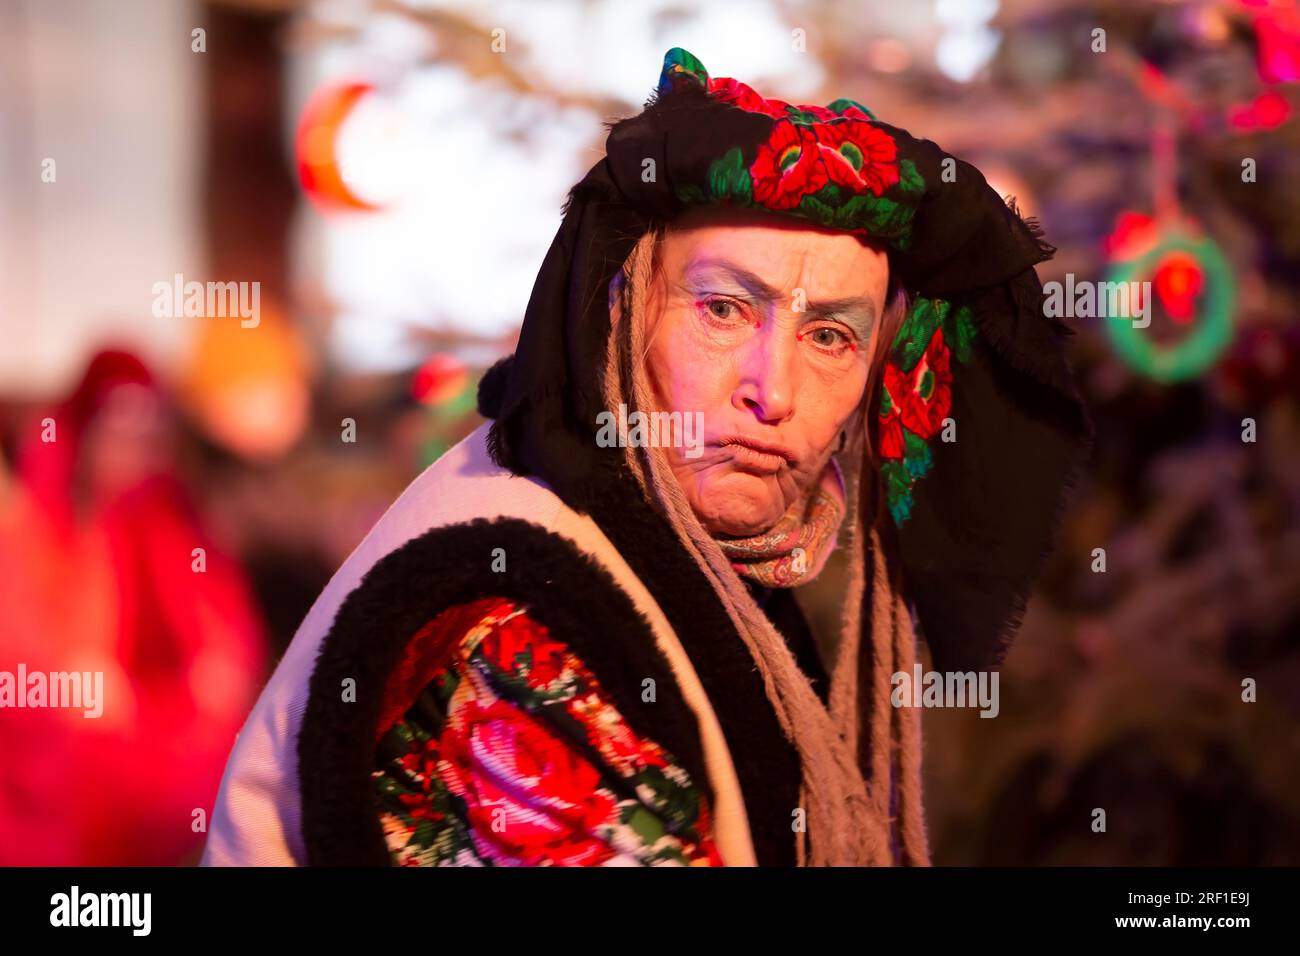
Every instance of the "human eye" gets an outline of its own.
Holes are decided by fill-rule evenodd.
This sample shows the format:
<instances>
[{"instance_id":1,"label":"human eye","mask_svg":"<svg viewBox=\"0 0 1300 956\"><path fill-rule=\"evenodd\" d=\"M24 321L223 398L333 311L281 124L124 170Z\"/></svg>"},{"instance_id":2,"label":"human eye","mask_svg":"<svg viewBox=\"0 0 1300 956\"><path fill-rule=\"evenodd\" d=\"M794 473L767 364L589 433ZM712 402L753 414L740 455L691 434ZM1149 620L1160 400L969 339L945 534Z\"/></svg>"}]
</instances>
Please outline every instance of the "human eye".
<instances>
[{"instance_id":1,"label":"human eye","mask_svg":"<svg viewBox=\"0 0 1300 956\"><path fill-rule=\"evenodd\" d=\"M849 351L857 351L857 341L855 336L848 331L836 325L819 325L806 330L799 335L800 340L808 339L818 349L831 355L837 356Z\"/></svg>"},{"instance_id":2,"label":"human eye","mask_svg":"<svg viewBox=\"0 0 1300 956\"><path fill-rule=\"evenodd\" d=\"M701 297L696 303L697 310L705 319L713 324L728 327L733 327L748 321L748 314L744 304L738 300L732 297L714 294Z\"/></svg>"}]
</instances>

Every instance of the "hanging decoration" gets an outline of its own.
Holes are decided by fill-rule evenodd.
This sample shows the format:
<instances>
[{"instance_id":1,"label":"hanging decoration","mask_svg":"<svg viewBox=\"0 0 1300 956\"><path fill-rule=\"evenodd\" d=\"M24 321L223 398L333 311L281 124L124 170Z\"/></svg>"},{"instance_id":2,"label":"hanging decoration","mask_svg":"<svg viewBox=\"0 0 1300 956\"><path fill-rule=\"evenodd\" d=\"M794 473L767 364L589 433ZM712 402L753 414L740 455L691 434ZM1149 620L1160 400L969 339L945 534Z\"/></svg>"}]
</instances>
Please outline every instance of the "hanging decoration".
<instances>
[{"instance_id":1,"label":"hanging decoration","mask_svg":"<svg viewBox=\"0 0 1300 956\"><path fill-rule=\"evenodd\" d=\"M1170 78L1151 63L1135 56L1125 61L1138 89L1154 111L1151 132L1152 215L1131 211L1122 212L1104 245L1110 268L1106 277L1106 290L1123 290L1129 303L1129 316L1113 317L1103 325L1116 354L1133 369L1158 382L1173 383L1197 377L1212 367L1232 341L1236 290L1235 273L1220 248L1183 209L1180 200L1178 170L1180 130L1200 123L1194 105Z\"/></svg>"},{"instance_id":2,"label":"hanging decoration","mask_svg":"<svg viewBox=\"0 0 1300 956\"><path fill-rule=\"evenodd\" d=\"M1146 316L1147 322L1115 317L1104 324L1117 355L1131 366L1155 381L1170 383L1196 377L1212 366L1232 340L1232 319L1236 296L1236 282L1232 269L1216 243L1185 222L1163 226L1132 213L1126 213L1109 242L1112 264L1106 279L1120 288L1153 290L1151 303L1139 301L1132 311Z\"/></svg>"}]
</instances>

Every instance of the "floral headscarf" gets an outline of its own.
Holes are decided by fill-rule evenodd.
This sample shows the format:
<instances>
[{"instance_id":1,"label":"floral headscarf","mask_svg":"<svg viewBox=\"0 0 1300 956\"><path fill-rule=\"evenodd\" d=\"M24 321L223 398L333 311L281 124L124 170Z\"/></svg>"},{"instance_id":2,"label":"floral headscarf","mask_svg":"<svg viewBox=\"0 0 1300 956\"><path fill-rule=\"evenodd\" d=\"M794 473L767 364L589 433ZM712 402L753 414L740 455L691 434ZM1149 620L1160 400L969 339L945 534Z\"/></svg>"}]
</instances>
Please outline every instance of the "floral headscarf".
<instances>
[{"instance_id":1,"label":"floral headscarf","mask_svg":"<svg viewBox=\"0 0 1300 956\"><path fill-rule=\"evenodd\" d=\"M1069 329L1044 315L1042 288L1033 267L1054 253L1039 231L991 188L976 167L897 127L882 122L861 102L841 97L822 107L766 98L736 79L711 77L699 59L676 47L667 53L658 86L642 113L611 125L604 156L570 192L563 224L541 268L515 354L491 369L480 388L480 411L495 419L491 443L500 463L520 473L540 475L572 506L584 512L619 488L620 456L593 443L589 424L601 410L604 355L610 329L606 290L640 236L695 204L725 204L764 209L886 242L893 272L912 303L889 352L879 394L870 397L872 438L897 562L937 668L954 671L996 664L1019 623L1030 586L1054 541L1061 509L1092 439L1092 426L1072 379L1063 348Z\"/></svg>"}]
</instances>

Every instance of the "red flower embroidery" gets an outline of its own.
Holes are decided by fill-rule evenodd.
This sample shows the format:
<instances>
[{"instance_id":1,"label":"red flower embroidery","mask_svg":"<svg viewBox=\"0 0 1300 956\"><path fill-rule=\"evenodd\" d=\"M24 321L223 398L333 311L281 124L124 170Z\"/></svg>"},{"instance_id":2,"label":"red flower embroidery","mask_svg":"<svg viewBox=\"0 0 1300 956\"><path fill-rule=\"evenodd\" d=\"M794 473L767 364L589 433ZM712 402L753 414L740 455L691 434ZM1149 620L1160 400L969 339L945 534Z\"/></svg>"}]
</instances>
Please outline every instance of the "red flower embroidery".
<instances>
[{"instance_id":1,"label":"red flower embroidery","mask_svg":"<svg viewBox=\"0 0 1300 956\"><path fill-rule=\"evenodd\" d=\"M788 120L778 120L774 125L768 141L760 147L750 170L754 199L758 204L774 210L795 208L804 196L814 193L827 183L827 172L825 166L820 160L818 142L811 127L794 123Z\"/></svg>"},{"instance_id":2,"label":"red flower embroidery","mask_svg":"<svg viewBox=\"0 0 1300 956\"><path fill-rule=\"evenodd\" d=\"M944 342L942 328L936 328L923 356L909 373L902 372L892 361L886 365L884 384L897 419L905 427L920 438L928 439L937 433L951 406L951 390L953 378L950 366L950 354ZM882 420L882 456L884 453L886 423ZM898 439L899 454L885 457L902 457L901 434Z\"/></svg>"},{"instance_id":3,"label":"red flower embroidery","mask_svg":"<svg viewBox=\"0 0 1300 956\"><path fill-rule=\"evenodd\" d=\"M879 412L878 433L879 455L886 460L900 460L904 458L905 450L901 419L897 403L893 398L890 382L890 371L896 371L891 363L886 366L885 385Z\"/></svg>"},{"instance_id":4,"label":"red flower embroidery","mask_svg":"<svg viewBox=\"0 0 1300 956\"><path fill-rule=\"evenodd\" d=\"M631 775L649 767L664 768L670 766L663 751L651 741L643 740L635 734L615 708L601 696L601 692L593 677L591 682L595 689L584 695L579 695L567 702L566 708L570 714L587 732L587 738L605 760L625 775Z\"/></svg>"},{"instance_id":5,"label":"red flower embroidery","mask_svg":"<svg viewBox=\"0 0 1300 956\"><path fill-rule=\"evenodd\" d=\"M567 865L595 865L614 855L612 847L594 835L601 826L617 820L617 803L601 783L600 774L593 765L534 718L506 702L495 701L484 707L476 699L456 709L441 737L441 774L450 791L463 799L480 855L521 865L537 865L560 860Z\"/></svg>"},{"instance_id":6,"label":"red flower embroidery","mask_svg":"<svg viewBox=\"0 0 1300 956\"><path fill-rule=\"evenodd\" d=\"M435 809L430 797L431 787L425 787L424 792L399 794L398 799L406 809L410 819L414 823L418 824L423 821L428 821L434 823L442 822L445 818L444 814Z\"/></svg>"},{"instance_id":7,"label":"red flower embroidery","mask_svg":"<svg viewBox=\"0 0 1300 956\"><path fill-rule=\"evenodd\" d=\"M844 117L862 120L870 120L869 116L856 106L849 106L840 114L824 106L808 104L798 104L793 106L781 99L764 97L747 84L732 78L709 78L707 86L708 91L715 99L742 109L780 119L787 118L792 110L810 115L820 122L829 122Z\"/></svg>"},{"instance_id":8,"label":"red flower embroidery","mask_svg":"<svg viewBox=\"0 0 1300 956\"><path fill-rule=\"evenodd\" d=\"M721 866L705 797L694 798L691 779L658 744L634 732L580 659L541 624L506 598L490 598L444 611L418 633L415 643L439 642L444 657L421 662L430 673L429 688L443 703L441 720L424 713L406 715L380 735L388 746L401 748L373 777L383 807L381 820L393 860L404 865L440 865L481 861L509 865L601 865L613 861ZM477 661L520 677L520 663L535 660L527 681L484 681L474 665ZM398 697L384 700L385 710L399 716L409 701L404 680L389 688ZM459 627L460 643L439 636L449 620ZM638 794L640 807L627 805L628 791ZM589 748L572 739L575 731L585 734Z\"/></svg>"},{"instance_id":9,"label":"red flower embroidery","mask_svg":"<svg viewBox=\"0 0 1300 956\"><path fill-rule=\"evenodd\" d=\"M527 684L534 689L546 690L563 673L565 647L547 637L545 632L524 616L517 616L499 624L482 640L479 647L485 659L507 674L517 674L521 667L520 659L531 654L531 665L526 676Z\"/></svg>"},{"instance_id":10,"label":"red flower embroidery","mask_svg":"<svg viewBox=\"0 0 1300 956\"><path fill-rule=\"evenodd\" d=\"M869 122L850 119L813 127L831 181L856 193L870 192L877 196L898 182L900 178L895 141L886 133Z\"/></svg>"},{"instance_id":11,"label":"red flower embroidery","mask_svg":"<svg viewBox=\"0 0 1300 956\"><path fill-rule=\"evenodd\" d=\"M779 118L786 116L788 105L785 101L765 98L743 82L729 78L715 78L708 81L708 91L716 99L745 110Z\"/></svg>"}]
</instances>

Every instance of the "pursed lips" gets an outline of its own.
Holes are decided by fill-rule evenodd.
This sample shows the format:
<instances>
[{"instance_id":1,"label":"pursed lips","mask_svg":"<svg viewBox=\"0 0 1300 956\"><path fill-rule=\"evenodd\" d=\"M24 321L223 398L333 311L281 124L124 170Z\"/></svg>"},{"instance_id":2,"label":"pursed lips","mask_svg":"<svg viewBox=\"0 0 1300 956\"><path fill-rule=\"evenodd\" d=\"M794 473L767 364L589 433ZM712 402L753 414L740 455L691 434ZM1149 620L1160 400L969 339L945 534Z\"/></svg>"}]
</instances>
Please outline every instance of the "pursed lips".
<instances>
[{"instance_id":1,"label":"pursed lips","mask_svg":"<svg viewBox=\"0 0 1300 956\"><path fill-rule=\"evenodd\" d=\"M787 466L793 467L797 462L796 457L787 448L742 436L725 436L714 443L719 447L728 449L736 465L745 469L764 474L775 474Z\"/></svg>"}]
</instances>

